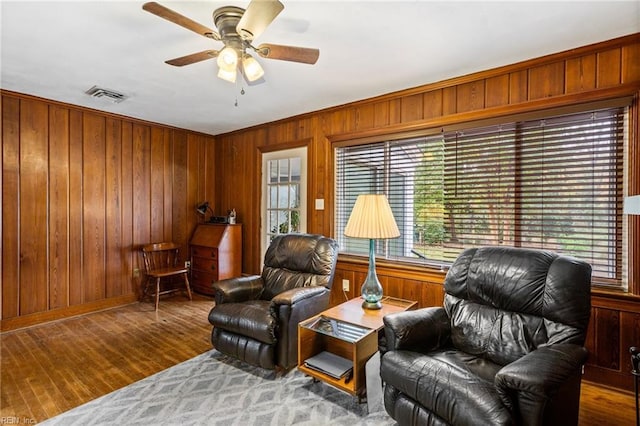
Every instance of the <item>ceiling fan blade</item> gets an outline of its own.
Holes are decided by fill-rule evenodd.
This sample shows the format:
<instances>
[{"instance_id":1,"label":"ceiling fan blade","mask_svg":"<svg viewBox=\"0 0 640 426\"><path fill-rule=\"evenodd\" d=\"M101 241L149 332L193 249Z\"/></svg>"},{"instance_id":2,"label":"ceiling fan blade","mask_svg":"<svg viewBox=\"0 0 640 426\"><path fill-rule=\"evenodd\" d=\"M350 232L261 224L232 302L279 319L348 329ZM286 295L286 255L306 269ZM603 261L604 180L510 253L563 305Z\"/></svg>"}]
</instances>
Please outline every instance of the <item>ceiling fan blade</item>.
<instances>
[{"instance_id":1,"label":"ceiling fan blade","mask_svg":"<svg viewBox=\"0 0 640 426\"><path fill-rule=\"evenodd\" d=\"M283 9L284 5L279 0L252 0L247 7L242 17L236 26L236 30L244 39L252 40L258 37Z\"/></svg>"},{"instance_id":2,"label":"ceiling fan blade","mask_svg":"<svg viewBox=\"0 0 640 426\"><path fill-rule=\"evenodd\" d=\"M153 14L185 28L203 36L217 40L220 40L220 35L215 31L192 20L182 15L155 2L149 2L142 6L143 10L147 11Z\"/></svg>"},{"instance_id":3,"label":"ceiling fan blade","mask_svg":"<svg viewBox=\"0 0 640 426\"><path fill-rule=\"evenodd\" d=\"M271 44L261 44L256 50L259 55L265 58L289 61L311 64L315 64L319 57L319 49Z\"/></svg>"},{"instance_id":4,"label":"ceiling fan blade","mask_svg":"<svg viewBox=\"0 0 640 426\"><path fill-rule=\"evenodd\" d=\"M218 56L219 51L215 50L208 50L204 51L169 60L165 61L165 63L175 66L183 66L214 58Z\"/></svg>"}]
</instances>

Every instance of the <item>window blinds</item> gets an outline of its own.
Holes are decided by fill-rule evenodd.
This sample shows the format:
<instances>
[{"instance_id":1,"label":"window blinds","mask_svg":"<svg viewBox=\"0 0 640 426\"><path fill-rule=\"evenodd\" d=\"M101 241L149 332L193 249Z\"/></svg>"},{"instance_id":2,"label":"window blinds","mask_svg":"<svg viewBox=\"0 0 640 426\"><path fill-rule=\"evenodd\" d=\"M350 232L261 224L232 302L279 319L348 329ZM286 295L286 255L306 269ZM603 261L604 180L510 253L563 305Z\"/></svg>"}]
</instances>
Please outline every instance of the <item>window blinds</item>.
<instances>
[{"instance_id":1,"label":"window blinds","mask_svg":"<svg viewBox=\"0 0 640 426\"><path fill-rule=\"evenodd\" d=\"M367 241L352 240L341 235L358 193L383 193L387 195L402 236L397 239L376 242L379 256L425 262L450 263L467 247L498 245L543 248L575 256L592 264L595 278L604 284L621 285L622 251L621 205L623 196L623 163L625 128L625 107L448 132L433 136L336 148L336 230L344 252L367 254Z\"/></svg>"},{"instance_id":2,"label":"window blinds","mask_svg":"<svg viewBox=\"0 0 640 426\"><path fill-rule=\"evenodd\" d=\"M446 227L450 233L445 245L453 255L462 247L485 245L501 245L543 248L575 256L591 263L595 276L618 284L622 265L620 210L622 199L624 120L623 110L615 109L525 122L445 134L445 167L444 174L445 198L448 205Z\"/></svg>"}]
</instances>

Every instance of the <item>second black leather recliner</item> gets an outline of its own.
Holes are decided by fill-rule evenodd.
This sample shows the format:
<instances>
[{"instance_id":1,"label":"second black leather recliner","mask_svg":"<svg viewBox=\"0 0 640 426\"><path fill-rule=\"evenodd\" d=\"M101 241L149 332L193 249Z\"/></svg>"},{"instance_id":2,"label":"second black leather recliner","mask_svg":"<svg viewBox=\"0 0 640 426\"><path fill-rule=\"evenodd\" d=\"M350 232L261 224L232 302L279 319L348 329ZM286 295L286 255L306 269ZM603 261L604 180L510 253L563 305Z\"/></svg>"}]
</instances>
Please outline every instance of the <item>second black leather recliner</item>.
<instances>
[{"instance_id":1,"label":"second black leather recliner","mask_svg":"<svg viewBox=\"0 0 640 426\"><path fill-rule=\"evenodd\" d=\"M590 316L590 294L591 268L587 263L546 251L500 247L486 247L464 251L454 263L446 276L444 306L387 315L384 319L388 350L381 358L381 378L385 382L384 402L387 412L401 425L577 425L582 368L589 352L583 347Z\"/></svg>"},{"instance_id":2,"label":"second black leather recliner","mask_svg":"<svg viewBox=\"0 0 640 426\"><path fill-rule=\"evenodd\" d=\"M213 327L211 339L215 349L227 355L232 356L250 364L269 369L281 368L288 369L297 365L297 329L298 323L327 309L338 256L338 245L335 240L318 235L302 234L283 234L273 239L265 255L264 267L261 275L242 277L219 281L213 284L216 303L208 318Z\"/></svg>"}]
</instances>

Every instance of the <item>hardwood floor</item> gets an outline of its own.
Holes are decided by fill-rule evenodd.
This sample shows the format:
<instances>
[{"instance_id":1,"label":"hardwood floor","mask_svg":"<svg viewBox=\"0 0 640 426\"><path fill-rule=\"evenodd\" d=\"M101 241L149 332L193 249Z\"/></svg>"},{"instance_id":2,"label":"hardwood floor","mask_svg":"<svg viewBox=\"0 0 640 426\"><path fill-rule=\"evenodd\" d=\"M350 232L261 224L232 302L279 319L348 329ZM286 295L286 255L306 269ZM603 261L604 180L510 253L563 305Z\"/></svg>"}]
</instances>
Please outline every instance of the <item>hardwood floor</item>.
<instances>
[{"instance_id":1,"label":"hardwood floor","mask_svg":"<svg viewBox=\"0 0 640 426\"><path fill-rule=\"evenodd\" d=\"M1 358L0 371L0 424L21 424L39 422L207 351L211 348L210 331L207 315L213 304L211 299L195 295L192 303L182 296L161 299L159 312L155 313L151 303L139 303L6 333L0 335ZM631 425L635 424L635 408L633 395L599 387L583 382L580 415L580 426Z\"/></svg>"},{"instance_id":2,"label":"hardwood floor","mask_svg":"<svg viewBox=\"0 0 640 426\"><path fill-rule=\"evenodd\" d=\"M155 312L153 303L139 303L20 330L0 335L1 357L0 418L16 417L41 421L186 360L211 349L210 335L211 327L206 317L213 304L212 299L194 295L193 303L180 294L169 298L161 298L159 312Z\"/></svg>"}]
</instances>

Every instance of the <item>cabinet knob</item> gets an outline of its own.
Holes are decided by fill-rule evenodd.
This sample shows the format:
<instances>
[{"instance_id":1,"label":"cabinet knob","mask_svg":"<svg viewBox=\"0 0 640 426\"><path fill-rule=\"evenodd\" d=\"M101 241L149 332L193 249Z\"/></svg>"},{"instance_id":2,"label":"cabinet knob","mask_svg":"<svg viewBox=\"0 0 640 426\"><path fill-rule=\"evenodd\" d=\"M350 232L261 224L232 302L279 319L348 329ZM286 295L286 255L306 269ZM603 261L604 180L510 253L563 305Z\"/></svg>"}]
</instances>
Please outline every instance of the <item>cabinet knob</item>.
<instances>
[{"instance_id":1,"label":"cabinet knob","mask_svg":"<svg viewBox=\"0 0 640 426\"><path fill-rule=\"evenodd\" d=\"M211 270L215 270L216 269L216 265L212 265L211 268Z\"/></svg>"}]
</instances>

